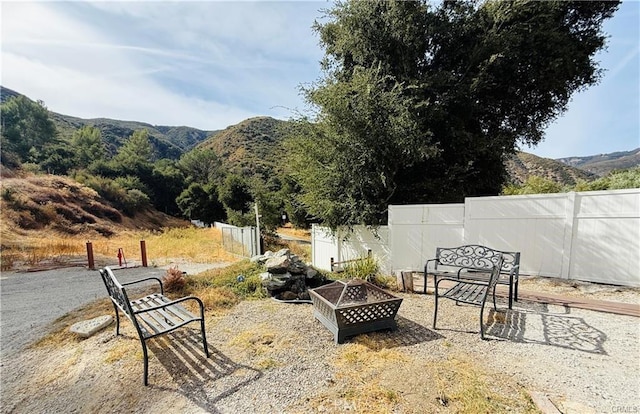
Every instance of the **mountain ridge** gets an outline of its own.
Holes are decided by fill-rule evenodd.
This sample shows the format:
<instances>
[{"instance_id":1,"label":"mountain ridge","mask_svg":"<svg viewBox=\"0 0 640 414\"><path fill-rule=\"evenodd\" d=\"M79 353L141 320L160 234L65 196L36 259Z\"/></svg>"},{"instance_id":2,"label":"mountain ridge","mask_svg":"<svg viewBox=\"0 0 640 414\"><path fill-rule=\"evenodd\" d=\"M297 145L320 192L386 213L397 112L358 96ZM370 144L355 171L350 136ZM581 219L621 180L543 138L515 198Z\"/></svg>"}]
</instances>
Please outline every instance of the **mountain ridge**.
<instances>
[{"instance_id":1,"label":"mountain ridge","mask_svg":"<svg viewBox=\"0 0 640 414\"><path fill-rule=\"evenodd\" d=\"M236 169L243 174L269 174L275 166L280 153L280 144L283 138L280 127L289 122L266 116L249 118L220 130L207 131L187 126L173 126L155 125L138 121L125 121L106 118L97 118L85 119L49 111L50 115L62 137L70 137L76 129L85 126L90 126L98 128L110 153L115 154L124 141L136 130L147 129L150 140L159 158L177 159L184 153L196 148L212 148L227 169ZM511 183L522 184L532 175L538 175L566 185L574 185L579 180L592 180L605 175L612 170L631 168L640 165L640 148L629 151L624 151L580 157L566 157L558 159L539 157L530 153L518 152L507 160L506 164ZM12 97L23 95L13 90L0 86L0 101L4 102Z\"/></svg>"}]
</instances>

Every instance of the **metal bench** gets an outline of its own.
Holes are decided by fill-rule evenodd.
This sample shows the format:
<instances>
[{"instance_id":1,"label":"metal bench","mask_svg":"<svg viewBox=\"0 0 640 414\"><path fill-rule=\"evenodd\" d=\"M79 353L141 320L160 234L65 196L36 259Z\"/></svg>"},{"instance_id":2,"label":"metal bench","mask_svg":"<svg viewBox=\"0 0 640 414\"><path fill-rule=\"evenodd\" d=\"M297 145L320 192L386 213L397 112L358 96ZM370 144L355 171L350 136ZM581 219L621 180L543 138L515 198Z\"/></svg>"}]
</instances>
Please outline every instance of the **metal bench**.
<instances>
[{"instance_id":1,"label":"metal bench","mask_svg":"<svg viewBox=\"0 0 640 414\"><path fill-rule=\"evenodd\" d=\"M484 334L483 315L487 298L490 292L493 297L493 305L495 310L497 310L495 295L495 290L503 262L502 254L496 254L496 262L487 281L473 280L469 280L456 277L439 277L435 283L435 303L433 325L433 329L436 329L436 324L439 298L445 298L455 300L457 305L459 302L480 306L480 333L481 339L485 339ZM448 288L444 293L439 293L439 285L445 281L454 282L453 286Z\"/></svg>"},{"instance_id":2,"label":"metal bench","mask_svg":"<svg viewBox=\"0 0 640 414\"><path fill-rule=\"evenodd\" d=\"M171 300L164 296L164 292L162 282L159 278L151 277L121 284L116 278L113 272L108 266L99 271L115 309L116 317L116 335L119 335L119 327L120 323L119 310L132 322L138 334L142 347L144 358L144 386L148 385L148 357L146 341L152 338L168 333L192 322L200 322L204 352L209 357L205 333L204 314L204 305L200 299L192 296ZM160 293L155 293L130 302L125 287L154 279L159 283ZM194 315L179 304L187 301L195 301L200 309L199 316Z\"/></svg>"},{"instance_id":3,"label":"metal bench","mask_svg":"<svg viewBox=\"0 0 640 414\"><path fill-rule=\"evenodd\" d=\"M427 260L424 267L424 293L427 293L427 275L433 275L435 285L437 279L443 276L449 276L455 273L461 277L483 281L487 281L494 266L497 262L498 255L504 259L497 282L499 284L508 285L509 289L508 296L508 307L512 310L513 300L518 301L518 287L520 260L520 252L499 251L482 245L464 245L456 247L437 247L435 258Z\"/></svg>"}]
</instances>

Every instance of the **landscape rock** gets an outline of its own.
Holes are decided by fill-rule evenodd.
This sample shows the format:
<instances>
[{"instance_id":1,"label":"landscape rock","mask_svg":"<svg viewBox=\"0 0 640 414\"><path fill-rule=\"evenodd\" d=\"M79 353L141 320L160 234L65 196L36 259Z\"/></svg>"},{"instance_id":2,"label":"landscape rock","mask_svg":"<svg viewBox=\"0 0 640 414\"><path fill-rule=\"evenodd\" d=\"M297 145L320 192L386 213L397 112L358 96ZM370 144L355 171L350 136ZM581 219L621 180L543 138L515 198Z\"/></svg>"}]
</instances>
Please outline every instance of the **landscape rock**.
<instances>
[{"instance_id":1,"label":"landscape rock","mask_svg":"<svg viewBox=\"0 0 640 414\"><path fill-rule=\"evenodd\" d=\"M274 253L269 251L262 255L252 257L252 261L265 265L268 271L261 274L262 285L267 291L269 295L277 299L286 301L303 300L309 300L310 296L307 292L308 289L318 287L328 282L323 274L305 263L296 255L291 253L289 249L282 249Z\"/></svg>"}]
</instances>

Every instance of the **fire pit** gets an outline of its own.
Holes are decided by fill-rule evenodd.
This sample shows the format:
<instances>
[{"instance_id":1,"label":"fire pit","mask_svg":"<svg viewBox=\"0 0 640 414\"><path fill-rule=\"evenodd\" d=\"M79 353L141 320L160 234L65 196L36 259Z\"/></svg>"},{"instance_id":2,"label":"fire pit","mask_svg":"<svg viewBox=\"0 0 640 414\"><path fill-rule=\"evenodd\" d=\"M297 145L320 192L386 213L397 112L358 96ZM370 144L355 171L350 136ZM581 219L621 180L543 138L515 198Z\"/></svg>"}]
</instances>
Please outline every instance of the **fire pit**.
<instances>
[{"instance_id":1,"label":"fire pit","mask_svg":"<svg viewBox=\"0 0 640 414\"><path fill-rule=\"evenodd\" d=\"M368 282L360 280L353 280L348 282L338 281L313 289L309 290L314 309L314 317L326 326L334 335L335 343L342 343L346 337L368 332L384 329L396 329L395 316L403 299L394 296Z\"/></svg>"}]
</instances>

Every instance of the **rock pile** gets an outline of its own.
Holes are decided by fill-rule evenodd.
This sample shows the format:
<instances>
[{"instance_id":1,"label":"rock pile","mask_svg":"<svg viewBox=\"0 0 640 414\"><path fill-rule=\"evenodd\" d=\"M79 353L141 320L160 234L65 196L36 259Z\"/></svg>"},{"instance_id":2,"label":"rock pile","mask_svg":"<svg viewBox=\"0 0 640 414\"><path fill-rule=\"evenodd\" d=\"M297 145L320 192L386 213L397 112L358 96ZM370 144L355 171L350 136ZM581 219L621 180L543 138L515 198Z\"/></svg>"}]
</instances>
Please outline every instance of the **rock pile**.
<instances>
[{"instance_id":1,"label":"rock pile","mask_svg":"<svg viewBox=\"0 0 640 414\"><path fill-rule=\"evenodd\" d=\"M255 256L250 260L262 264L267 268L267 272L262 274L262 284L269 294L271 296L279 300L288 301L310 301L310 297L307 290L327 284L327 280L323 274L305 263L297 256L293 254L287 249L282 249L276 253L269 251L262 255Z\"/></svg>"}]
</instances>

